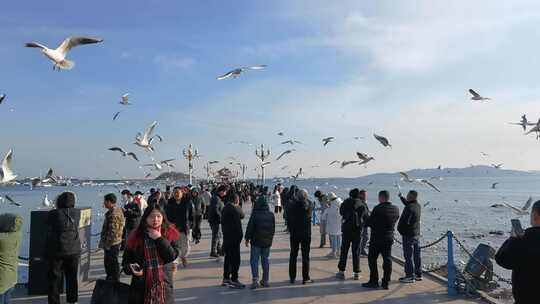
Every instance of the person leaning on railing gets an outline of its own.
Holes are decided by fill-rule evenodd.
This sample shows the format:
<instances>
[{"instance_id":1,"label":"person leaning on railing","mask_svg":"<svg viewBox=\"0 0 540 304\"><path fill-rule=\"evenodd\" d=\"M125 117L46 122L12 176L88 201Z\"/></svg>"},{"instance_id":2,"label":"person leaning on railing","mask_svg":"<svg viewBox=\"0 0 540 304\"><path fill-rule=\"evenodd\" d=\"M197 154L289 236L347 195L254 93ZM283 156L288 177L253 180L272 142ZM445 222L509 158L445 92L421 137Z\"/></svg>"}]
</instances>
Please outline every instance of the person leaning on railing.
<instances>
[{"instance_id":1,"label":"person leaning on railing","mask_svg":"<svg viewBox=\"0 0 540 304\"><path fill-rule=\"evenodd\" d=\"M505 241L496 254L495 258L497 263L504 268L512 270L512 287L515 303L519 304L528 303L539 303L538 292L538 279L540 275L540 201L536 201L533 205L531 213L531 227L525 230L524 235L517 235L513 232L511 237Z\"/></svg>"}]
</instances>

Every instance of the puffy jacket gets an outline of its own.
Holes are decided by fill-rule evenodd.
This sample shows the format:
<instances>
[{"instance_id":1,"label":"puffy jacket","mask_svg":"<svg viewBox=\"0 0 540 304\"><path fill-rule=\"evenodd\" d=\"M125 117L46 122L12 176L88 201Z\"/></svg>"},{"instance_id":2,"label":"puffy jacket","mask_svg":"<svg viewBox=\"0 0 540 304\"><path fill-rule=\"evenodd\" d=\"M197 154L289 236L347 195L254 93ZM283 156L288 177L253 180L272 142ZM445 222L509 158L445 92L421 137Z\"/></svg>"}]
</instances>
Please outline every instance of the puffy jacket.
<instances>
[{"instance_id":1,"label":"puffy jacket","mask_svg":"<svg viewBox=\"0 0 540 304\"><path fill-rule=\"evenodd\" d=\"M525 230L524 236L520 237L512 237L505 241L496 254L495 259L497 263L504 268L512 270L512 287L514 299L516 304L531 303L538 303L538 276L540 272L540 227L532 227Z\"/></svg>"},{"instance_id":2,"label":"puffy jacket","mask_svg":"<svg viewBox=\"0 0 540 304\"><path fill-rule=\"evenodd\" d=\"M331 202L329 207L324 210L321 218L325 221L326 225L326 232L330 235L341 235L342 231L341 224L342 226L342 217L340 214L340 204L337 198Z\"/></svg>"},{"instance_id":3,"label":"puffy jacket","mask_svg":"<svg viewBox=\"0 0 540 304\"><path fill-rule=\"evenodd\" d=\"M396 224L399 218L399 208L389 202L380 203L374 207L369 218L367 223L371 230L371 241L374 242L389 243L393 243L393 237Z\"/></svg>"},{"instance_id":4,"label":"puffy jacket","mask_svg":"<svg viewBox=\"0 0 540 304\"><path fill-rule=\"evenodd\" d=\"M311 225L312 213L314 205L311 201L303 199L296 199L294 198L288 201L287 214L288 226L291 238L298 238L303 239L311 236Z\"/></svg>"},{"instance_id":5,"label":"puffy jacket","mask_svg":"<svg viewBox=\"0 0 540 304\"><path fill-rule=\"evenodd\" d=\"M121 208L115 206L115 207L109 210L105 214L105 219L103 223L99 245L99 247L107 250L111 247L120 244L122 241L123 230L125 225L125 220L123 212Z\"/></svg>"},{"instance_id":6,"label":"puffy jacket","mask_svg":"<svg viewBox=\"0 0 540 304\"><path fill-rule=\"evenodd\" d=\"M1 214L0 219L0 294L2 294L16 285L18 272L18 257L20 249L22 233L21 234L22 219L20 216L13 214Z\"/></svg>"},{"instance_id":7,"label":"puffy jacket","mask_svg":"<svg viewBox=\"0 0 540 304\"><path fill-rule=\"evenodd\" d=\"M405 205L398 223L398 231L401 235L406 236L420 236L420 228L421 208L420 204L416 201L407 202L407 200L401 197L402 203Z\"/></svg>"},{"instance_id":8,"label":"puffy jacket","mask_svg":"<svg viewBox=\"0 0 540 304\"><path fill-rule=\"evenodd\" d=\"M273 239L275 232L275 220L274 213L269 210L269 207L265 199L259 199L256 203L251 215L247 226L245 235L245 239L251 242L252 246L264 248L268 248L272 246Z\"/></svg>"},{"instance_id":9,"label":"puffy jacket","mask_svg":"<svg viewBox=\"0 0 540 304\"><path fill-rule=\"evenodd\" d=\"M228 202L225 206L222 211L222 216L221 220L223 239L224 244L227 243L240 243L243 238L243 233L242 224L241 220L245 217L241 207L240 207Z\"/></svg>"},{"instance_id":10,"label":"puffy jacket","mask_svg":"<svg viewBox=\"0 0 540 304\"><path fill-rule=\"evenodd\" d=\"M79 236L79 231L80 211L74 208L60 208L49 211L48 216L47 245L48 255L54 257L77 255L81 253L81 244Z\"/></svg>"},{"instance_id":11,"label":"puffy jacket","mask_svg":"<svg viewBox=\"0 0 540 304\"><path fill-rule=\"evenodd\" d=\"M208 211L208 222L211 224L219 224L221 223L222 211L224 207L224 204L221 198L216 194L217 195L213 195L210 204Z\"/></svg>"},{"instance_id":12,"label":"puffy jacket","mask_svg":"<svg viewBox=\"0 0 540 304\"><path fill-rule=\"evenodd\" d=\"M348 198L341 204L340 209L340 213L343 218L343 223L341 229L343 234L351 237L355 237L359 238L361 236L364 225L367 221L369 217L369 213L367 204L359 199Z\"/></svg>"}]
</instances>

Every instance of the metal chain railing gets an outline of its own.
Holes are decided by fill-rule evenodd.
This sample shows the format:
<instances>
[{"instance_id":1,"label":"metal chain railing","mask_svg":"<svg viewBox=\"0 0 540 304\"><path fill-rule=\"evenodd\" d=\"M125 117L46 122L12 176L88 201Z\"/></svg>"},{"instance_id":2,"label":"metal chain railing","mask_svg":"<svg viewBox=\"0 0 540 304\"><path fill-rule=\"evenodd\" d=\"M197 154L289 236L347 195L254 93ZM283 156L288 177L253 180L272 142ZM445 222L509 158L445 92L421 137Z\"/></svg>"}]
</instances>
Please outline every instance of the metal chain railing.
<instances>
[{"instance_id":1,"label":"metal chain railing","mask_svg":"<svg viewBox=\"0 0 540 304\"><path fill-rule=\"evenodd\" d=\"M477 263L481 266L486 269L490 269L486 266L468 250L462 242L454 235L453 237L454 239L461 249L464 252ZM510 285L512 285L512 280L502 277L493 272L493 277L495 277L498 281L506 283Z\"/></svg>"},{"instance_id":2,"label":"metal chain railing","mask_svg":"<svg viewBox=\"0 0 540 304\"><path fill-rule=\"evenodd\" d=\"M433 246L439 243L444 240L447 236L447 233L444 233L440 238L430 243L420 246L420 249L425 249ZM399 244L399 245L403 245L403 243L398 239L394 236L393 238L395 242Z\"/></svg>"},{"instance_id":3,"label":"metal chain railing","mask_svg":"<svg viewBox=\"0 0 540 304\"><path fill-rule=\"evenodd\" d=\"M28 261L31 259L28 257L18 256L18 259L22 261ZM96 253L102 249L98 248L97 249L91 250L90 249L90 254L92 254ZM98 233L91 234L91 237L101 236L101 232L100 232Z\"/></svg>"}]
</instances>

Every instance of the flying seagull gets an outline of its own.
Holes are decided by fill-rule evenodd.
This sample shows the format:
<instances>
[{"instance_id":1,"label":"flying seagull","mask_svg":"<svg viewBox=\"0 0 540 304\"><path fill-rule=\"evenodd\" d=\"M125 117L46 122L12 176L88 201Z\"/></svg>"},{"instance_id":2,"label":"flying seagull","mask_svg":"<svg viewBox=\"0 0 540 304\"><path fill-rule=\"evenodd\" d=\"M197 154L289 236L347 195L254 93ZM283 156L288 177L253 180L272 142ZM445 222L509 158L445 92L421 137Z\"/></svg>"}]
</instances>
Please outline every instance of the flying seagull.
<instances>
[{"instance_id":1,"label":"flying seagull","mask_svg":"<svg viewBox=\"0 0 540 304\"><path fill-rule=\"evenodd\" d=\"M502 163L498 164L491 164L492 167L496 169L501 169L503 165Z\"/></svg>"},{"instance_id":2,"label":"flying seagull","mask_svg":"<svg viewBox=\"0 0 540 304\"><path fill-rule=\"evenodd\" d=\"M1 94L0 97L0 104L3 102L6 97L6 94Z\"/></svg>"},{"instance_id":3,"label":"flying seagull","mask_svg":"<svg viewBox=\"0 0 540 304\"><path fill-rule=\"evenodd\" d=\"M283 152L283 153L278 156L276 160L280 160L281 158L287 154L289 154L297 150L294 149L290 149Z\"/></svg>"},{"instance_id":4,"label":"flying seagull","mask_svg":"<svg viewBox=\"0 0 540 304\"><path fill-rule=\"evenodd\" d=\"M358 163L361 161L342 161L341 166L341 168L345 168L343 167L347 166L351 164Z\"/></svg>"},{"instance_id":5,"label":"flying seagull","mask_svg":"<svg viewBox=\"0 0 540 304\"><path fill-rule=\"evenodd\" d=\"M536 138L537 140L540 139L540 118L536 124L535 124L533 128L532 128L527 132L524 134L527 135L534 132L537 136Z\"/></svg>"},{"instance_id":6,"label":"flying seagull","mask_svg":"<svg viewBox=\"0 0 540 304\"><path fill-rule=\"evenodd\" d=\"M301 168L299 168L299 171L295 174L297 175L292 176L293 180L296 181L299 177L303 175L303 169Z\"/></svg>"},{"instance_id":7,"label":"flying seagull","mask_svg":"<svg viewBox=\"0 0 540 304\"><path fill-rule=\"evenodd\" d=\"M161 164L156 162L157 163L149 164L142 165L148 167L153 167L152 169L159 171L161 171L163 168Z\"/></svg>"},{"instance_id":8,"label":"flying seagull","mask_svg":"<svg viewBox=\"0 0 540 304\"><path fill-rule=\"evenodd\" d=\"M139 161L138 158L135 153L131 152L127 152L122 149L122 148L117 147L114 147L107 149L111 151L116 151L121 153L123 157L131 156L134 160Z\"/></svg>"},{"instance_id":9,"label":"flying seagull","mask_svg":"<svg viewBox=\"0 0 540 304\"><path fill-rule=\"evenodd\" d=\"M374 134L374 138L378 141L385 147L392 147L391 144L390 144L388 139L382 136L380 136L376 134Z\"/></svg>"},{"instance_id":10,"label":"flying seagull","mask_svg":"<svg viewBox=\"0 0 540 304\"><path fill-rule=\"evenodd\" d=\"M119 103L123 105L131 105L131 103L129 101L129 95L131 94L127 93L121 96L121 101Z\"/></svg>"},{"instance_id":11,"label":"flying seagull","mask_svg":"<svg viewBox=\"0 0 540 304\"><path fill-rule=\"evenodd\" d=\"M482 156L486 157L490 157L488 156L490 155L484 152L480 152Z\"/></svg>"},{"instance_id":12,"label":"flying seagull","mask_svg":"<svg viewBox=\"0 0 540 304\"><path fill-rule=\"evenodd\" d=\"M271 162L267 161L268 162L263 162L261 165L262 169L263 168L271 164Z\"/></svg>"},{"instance_id":13,"label":"flying seagull","mask_svg":"<svg viewBox=\"0 0 540 304\"><path fill-rule=\"evenodd\" d=\"M326 137L328 138L324 138L322 139L323 143L323 146L325 146L329 143L333 141L336 138L332 137Z\"/></svg>"},{"instance_id":14,"label":"flying seagull","mask_svg":"<svg viewBox=\"0 0 540 304\"><path fill-rule=\"evenodd\" d=\"M34 42L26 43L24 46L34 48L40 48L43 54L49 59L53 62L53 70L58 69L58 70L62 69L69 70L73 68L75 64L74 62L66 59L68 52L74 47L81 45L87 44L91 44L103 42L103 39L96 38L80 37L67 37L62 43L59 47L55 49L51 49L47 47L42 44Z\"/></svg>"},{"instance_id":15,"label":"flying seagull","mask_svg":"<svg viewBox=\"0 0 540 304\"><path fill-rule=\"evenodd\" d=\"M428 186L438 192L441 192L436 186L427 180L425 179L414 179L410 177L407 173L403 172L399 172L399 173L402 177L401 176L401 180L410 183L419 183Z\"/></svg>"},{"instance_id":16,"label":"flying seagull","mask_svg":"<svg viewBox=\"0 0 540 304\"><path fill-rule=\"evenodd\" d=\"M154 150L152 143L155 138L158 138L161 143L162 139L159 135L153 135L155 128L157 124L157 121L155 121L145 130L144 134L138 133L135 139L137 139L136 140L135 144L140 147L141 147L150 152L153 152Z\"/></svg>"},{"instance_id":17,"label":"flying seagull","mask_svg":"<svg viewBox=\"0 0 540 304\"><path fill-rule=\"evenodd\" d=\"M361 161L359 164L360 165L365 164L373 160L374 160L374 158L364 153L358 152L356 152L356 154Z\"/></svg>"},{"instance_id":18,"label":"flying seagull","mask_svg":"<svg viewBox=\"0 0 540 304\"><path fill-rule=\"evenodd\" d=\"M334 164L338 164L341 162L339 160L335 160L331 162L330 161L329 166L332 166Z\"/></svg>"},{"instance_id":19,"label":"flying seagull","mask_svg":"<svg viewBox=\"0 0 540 304\"><path fill-rule=\"evenodd\" d=\"M509 204L510 203L503 202L503 206L508 208L513 211L519 216L526 215L528 214L528 210L532 204L533 202L532 196L531 198L530 196L522 208L518 208L514 206Z\"/></svg>"},{"instance_id":20,"label":"flying seagull","mask_svg":"<svg viewBox=\"0 0 540 304\"><path fill-rule=\"evenodd\" d=\"M514 125L518 125L522 127L525 132L527 127L528 126L536 126L537 124L538 123L529 122L526 116L526 114L523 114L521 117L521 121L518 123L508 123Z\"/></svg>"},{"instance_id":21,"label":"flying seagull","mask_svg":"<svg viewBox=\"0 0 540 304\"><path fill-rule=\"evenodd\" d=\"M210 164L216 164L220 162L216 160L212 161L207 162Z\"/></svg>"},{"instance_id":22,"label":"flying seagull","mask_svg":"<svg viewBox=\"0 0 540 304\"><path fill-rule=\"evenodd\" d=\"M288 144L292 145L297 144L303 144L299 141L297 140L293 140L292 139L285 141L281 142L281 144Z\"/></svg>"},{"instance_id":23,"label":"flying seagull","mask_svg":"<svg viewBox=\"0 0 540 304\"><path fill-rule=\"evenodd\" d=\"M13 181L16 177L17 176L13 174L12 167L12 160L13 154L11 149L10 149L5 156L2 162L2 164L0 170L0 183L7 183Z\"/></svg>"},{"instance_id":24,"label":"flying seagull","mask_svg":"<svg viewBox=\"0 0 540 304\"><path fill-rule=\"evenodd\" d=\"M499 183L500 182L497 182L493 183L491 187L492 189L496 189L496 188Z\"/></svg>"},{"instance_id":25,"label":"flying seagull","mask_svg":"<svg viewBox=\"0 0 540 304\"><path fill-rule=\"evenodd\" d=\"M221 76L217 77L218 80L221 80L226 79L232 77L232 78L236 78L246 71L251 70L261 70L267 67L265 66L267 65L254 65L256 66L252 66L237 68L228 72Z\"/></svg>"},{"instance_id":26,"label":"flying seagull","mask_svg":"<svg viewBox=\"0 0 540 304\"><path fill-rule=\"evenodd\" d=\"M21 203L17 202L8 195L5 195L5 199L6 199L11 203L9 204L14 205L20 207L23 205Z\"/></svg>"},{"instance_id":27,"label":"flying seagull","mask_svg":"<svg viewBox=\"0 0 540 304\"><path fill-rule=\"evenodd\" d=\"M116 120L121 112L122 111L119 111L116 113L115 114L113 117L113 121Z\"/></svg>"},{"instance_id":28,"label":"flying seagull","mask_svg":"<svg viewBox=\"0 0 540 304\"><path fill-rule=\"evenodd\" d=\"M284 133L282 132L277 133L278 136L284 136Z\"/></svg>"},{"instance_id":29,"label":"flying seagull","mask_svg":"<svg viewBox=\"0 0 540 304\"><path fill-rule=\"evenodd\" d=\"M472 95L471 100L478 101L485 101L490 100L490 98L484 97L479 94L472 89L469 89L468 92Z\"/></svg>"}]
</instances>

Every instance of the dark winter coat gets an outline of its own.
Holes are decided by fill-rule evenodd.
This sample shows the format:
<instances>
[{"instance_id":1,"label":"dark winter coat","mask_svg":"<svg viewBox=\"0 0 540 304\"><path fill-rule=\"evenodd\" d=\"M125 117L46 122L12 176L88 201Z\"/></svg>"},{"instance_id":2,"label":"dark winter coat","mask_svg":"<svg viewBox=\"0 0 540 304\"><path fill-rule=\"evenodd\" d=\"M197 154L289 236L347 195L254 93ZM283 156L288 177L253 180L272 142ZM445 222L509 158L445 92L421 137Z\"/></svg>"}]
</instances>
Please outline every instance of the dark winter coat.
<instances>
[{"instance_id":1,"label":"dark winter coat","mask_svg":"<svg viewBox=\"0 0 540 304\"><path fill-rule=\"evenodd\" d=\"M420 235L420 228L421 208L420 204L416 200L414 201L408 202L405 198L401 197L400 199L405 206L400 217L398 225L398 232L403 236L415 237Z\"/></svg>"},{"instance_id":2,"label":"dark winter coat","mask_svg":"<svg viewBox=\"0 0 540 304\"><path fill-rule=\"evenodd\" d=\"M79 255L81 252L81 244L79 236L79 231L80 211L74 208L60 208L49 211L48 215L47 240L46 242L48 255L52 257L59 257L75 255Z\"/></svg>"},{"instance_id":3,"label":"dark winter coat","mask_svg":"<svg viewBox=\"0 0 540 304\"><path fill-rule=\"evenodd\" d=\"M162 237L154 241L159 255L164 264L166 304L174 304L173 283L173 261L179 256L179 232L171 225L166 234ZM144 249L143 240L134 232L129 237L126 248L123 255L122 264L122 268L127 275L133 275L129 264L137 264L144 268ZM129 299L128 304L143 304L145 292L145 279L144 275L141 277L132 276Z\"/></svg>"},{"instance_id":4,"label":"dark winter coat","mask_svg":"<svg viewBox=\"0 0 540 304\"><path fill-rule=\"evenodd\" d=\"M371 242L375 244L379 242L385 244L389 243L393 243L393 237L396 224L399 218L399 208L389 202L379 204L374 207L368 220L368 225L371 229Z\"/></svg>"},{"instance_id":5,"label":"dark winter coat","mask_svg":"<svg viewBox=\"0 0 540 304\"><path fill-rule=\"evenodd\" d=\"M186 197L182 199L178 204L174 198L172 198L169 200L165 210L169 222L173 223L179 231L185 233L190 230L193 226L193 207L190 200Z\"/></svg>"},{"instance_id":6,"label":"dark winter coat","mask_svg":"<svg viewBox=\"0 0 540 304\"><path fill-rule=\"evenodd\" d=\"M360 238L362 233L363 228L369 217L369 212L367 204L359 199L348 198L341 204L340 209L340 214L342 217L342 225L341 229L344 236L352 238Z\"/></svg>"},{"instance_id":7,"label":"dark winter coat","mask_svg":"<svg viewBox=\"0 0 540 304\"><path fill-rule=\"evenodd\" d=\"M243 236L242 222L241 221L244 217L244 213L240 206L236 206L231 203L226 203L222 211L222 216L221 220L223 239L224 247L226 243L227 244L232 244L241 243Z\"/></svg>"},{"instance_id":8,"label":"dark winter coat","mask_svg":"<svg viewBox=\"0 0 540 304\"><path fill-rule=\"evenodd\" d=\"M222 211L224 207L224 204L221 198L216 194L214 195L213 195L211 199L210 204L208 211L208 222L211 224L220 224L222 219Z\"/></svg>"},{"instance_id":9,"label":"dark winter coat","mask_svg":"<svg viewBox=\"0 0 540 304\"><path fill-rule=\"evenodd\" d=\"M311 201L301 198L303 199L293 199L289 200L287 208L287 214L288 226L291 238L301 239L305 239L311 237L311 225L312 213L314 205Z\"/></svg>"},{"instance_id":10,"label":"dark winter coat","mask_svg":"<svg viewBox=\"0 0 540 304\"><path fill-rule=\"evenodd\" d=\"M496 254L495 259L497 263L504 268L512 270L512 287L514 299L516 304L531 303L538 303L538 279L540 272L540 227L532 227L525 230L524 236L520 237L512 237L505 241Z\"/></svg>"},{"instance_id":11,"label":"dark winter coat","mask_svg":"<svg viewBox=\"0 0 540 304\"><path fill-rule=\"evenodd\" d=\"M275 220L274 213L269 210L269 206L264 197L256 203L251 215L246 229L245 238L246 240L250 241L252 246L264 248L268 248L272 246L273 239L275 232Z\"/></svg>"},{"instance_id":12,"label":"dark winter coat","mask_svg":"<svg viewBox=\"0 0 540 304\"><path fill-rule=\"evenodd\" d=\"M142 213L140 208L138 204L133 201L131 202L126 204L124 207L125 227L127 231L130 231L138 226Z\"/></svg>"}]
</instances>

